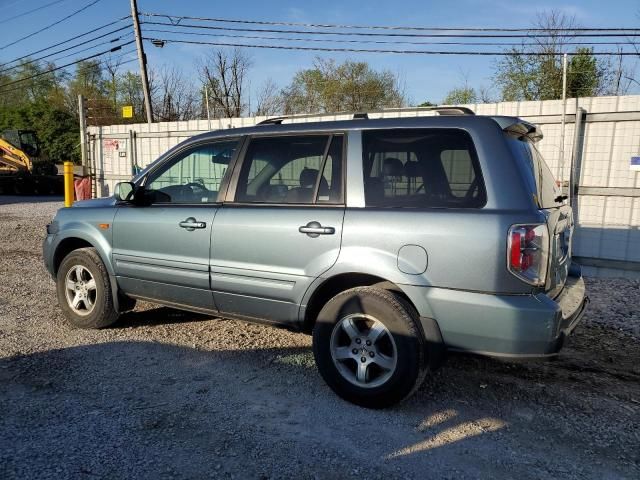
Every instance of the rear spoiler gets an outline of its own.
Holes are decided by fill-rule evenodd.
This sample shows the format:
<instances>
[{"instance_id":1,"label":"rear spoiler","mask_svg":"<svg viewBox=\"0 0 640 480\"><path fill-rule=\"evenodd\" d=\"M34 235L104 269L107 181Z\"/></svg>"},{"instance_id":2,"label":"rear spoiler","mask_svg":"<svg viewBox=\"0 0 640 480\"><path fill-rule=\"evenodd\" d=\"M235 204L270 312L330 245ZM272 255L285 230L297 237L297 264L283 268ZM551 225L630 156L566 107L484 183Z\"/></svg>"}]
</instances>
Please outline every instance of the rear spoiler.
<instances>
[{"instance_id":1,"label":"rear spoiler","mask_svg":"<svg viewBox=\"0 0 640 480\"><path fill-rule=\"evenodd\" d=\"M534 124L530 123L518 118L512 117L492 117L502 129L506 133L519 139L525 138L534 143L538 142L543 138L543 134L539 127Z\"/></svg>"}]
</instances>

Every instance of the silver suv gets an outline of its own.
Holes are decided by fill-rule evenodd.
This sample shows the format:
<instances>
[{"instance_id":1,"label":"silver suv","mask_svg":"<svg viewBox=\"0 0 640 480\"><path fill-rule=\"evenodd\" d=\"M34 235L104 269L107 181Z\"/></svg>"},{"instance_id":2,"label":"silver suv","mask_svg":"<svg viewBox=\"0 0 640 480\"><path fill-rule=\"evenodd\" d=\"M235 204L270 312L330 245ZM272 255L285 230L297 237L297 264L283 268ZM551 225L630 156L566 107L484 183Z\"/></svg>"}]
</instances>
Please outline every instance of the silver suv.
<instances>
[{"instance_id":1,"label":"silver suv","mask_svg":"<svg viewBox=\"0 0 640 480\"><path fill-rule=\"evenodd\" d=\"M72 325L84 328L106 328L139 299L213 315L285 325L313 334L313 351L318 369L329 386L341 397L363 406L378 408L391 405L410 395L449 350L513 358L553 356L579 321L588 301L579 268L571 265L572 212L534 143L543 136L535 126L513 117L477 116L464 109L436 109L437 116L373 120L363 115L347 121L290 124L278 117L254 127L212 132L193 137L165 153L130 182L117 184L114 197L81 202L60 210L48 228L43 252L47 268L57 281L59 305Z\"/></svg>"}]
</instances>

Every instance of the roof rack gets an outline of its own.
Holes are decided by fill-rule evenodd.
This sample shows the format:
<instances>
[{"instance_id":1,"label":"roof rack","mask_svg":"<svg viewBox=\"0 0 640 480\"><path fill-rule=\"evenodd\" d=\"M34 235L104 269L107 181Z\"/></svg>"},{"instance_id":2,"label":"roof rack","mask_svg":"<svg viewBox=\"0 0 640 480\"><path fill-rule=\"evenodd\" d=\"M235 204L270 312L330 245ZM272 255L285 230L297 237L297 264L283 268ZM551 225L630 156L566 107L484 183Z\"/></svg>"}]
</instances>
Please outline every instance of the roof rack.
<instances>
[{"instance_id":1,"label":"roof rack","mask_svg":"<svg viewBox=\"0 0 640 480\"><path fill-rule=\"evenodd\" d=\"M332 115L352 115L352 119L369 119L369 114L388 113L432 111L442 115L475 115L474 111L466 107L454 106L434 106L432 107L417 107L412 109L398 108L393 108L377 110L373 110L368 112L358 112L354 113L348 112L323 113L290 115L286 116L280 116L267 119L260 122L256 125L265 125L282 124L284 120L300 118L313 118Z\"/></svg>"},{"instance_id":2,"label":"roof rack","mask_svg":"<svg viewBox=\"0 0 640 480\"><path fill-rule=\"evenodd\" d=\"M469 108L465 107L451 106L453 107L445 106L437 106L435 107L428 107L426 108L435 111L441 115L461 115L459 114L468 115L475 115L475 112Z\"/></svg>"}]
</instances>

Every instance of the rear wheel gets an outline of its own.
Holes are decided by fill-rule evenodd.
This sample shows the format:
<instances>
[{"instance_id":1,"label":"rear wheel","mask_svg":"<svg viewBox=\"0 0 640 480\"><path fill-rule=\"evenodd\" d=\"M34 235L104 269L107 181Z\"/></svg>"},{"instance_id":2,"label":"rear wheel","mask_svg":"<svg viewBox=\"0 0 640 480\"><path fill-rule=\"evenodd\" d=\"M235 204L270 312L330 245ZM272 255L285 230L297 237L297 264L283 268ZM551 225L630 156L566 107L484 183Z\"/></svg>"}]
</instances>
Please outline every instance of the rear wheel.
<instances>
[{"instance_id":1,"label":"rear wheel","mask_svg":"<svg viewBox=\"0 0 640 480\"><path fill-rule=\"evenodd\" d=\"M329 386L342 398L362 406L372 408L382 408L395 404L412 394L421 385L427 370L427 358L424 339L417 322L417 316L411 307L403 299L388 291L369 287L359 287L344 292L331 299L320 312L313 333L313 347L316 363L321 374Z\"/></svg>"},{"instance_id":2,"label":"rear wheel","mask_svg":"<svg viewBox=\"0 0 640 480\"><path fill-rule=\"evenodd\" d=\"M59 303L68 321L75 327L93 329L106 327L116 322L119 316L113 305L113 297L107 271L95 248L82 248L73 251L64 258L58 270L57 277L57 294Z\"/></svg>"}]
</instances>

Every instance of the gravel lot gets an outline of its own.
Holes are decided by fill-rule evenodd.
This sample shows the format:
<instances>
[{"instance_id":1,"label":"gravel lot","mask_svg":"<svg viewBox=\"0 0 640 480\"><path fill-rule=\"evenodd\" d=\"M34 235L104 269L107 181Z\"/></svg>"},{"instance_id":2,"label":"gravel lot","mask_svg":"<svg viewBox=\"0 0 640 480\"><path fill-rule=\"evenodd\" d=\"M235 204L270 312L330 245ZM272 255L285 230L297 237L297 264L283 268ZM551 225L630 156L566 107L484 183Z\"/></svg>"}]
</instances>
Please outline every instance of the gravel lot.
<instances>
[{"instance_id":1,"label":"gravel lot","mask_svg":"<svg viewBox=\"0 0 640 480\"><path fill-rule=\"evenodd\" d=\"M66 325L56 302L53 283L41 263L41 244L45 225L61 205L59 200L0 197L0 478L425 478L640 478L640 284L629 280L595 279L588 282L592 303L586 319L555 362L509 363L466 356L452 356L410 400L391 410L369 411L341 401L324 384L314 368L309 336L280 329L202 316L145 304L123 317L119 327L100 331L77 331Z\"/></svg>"}]
</instances>

